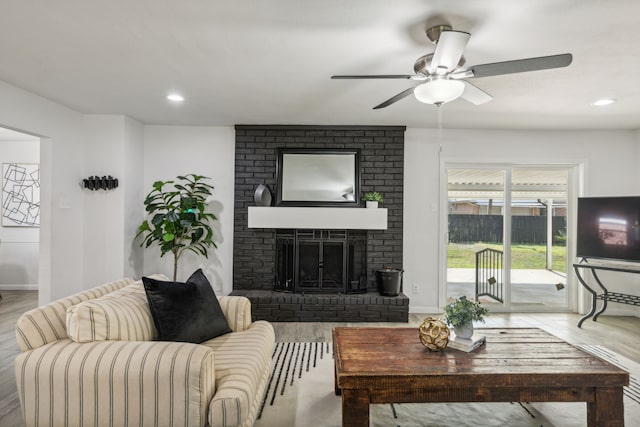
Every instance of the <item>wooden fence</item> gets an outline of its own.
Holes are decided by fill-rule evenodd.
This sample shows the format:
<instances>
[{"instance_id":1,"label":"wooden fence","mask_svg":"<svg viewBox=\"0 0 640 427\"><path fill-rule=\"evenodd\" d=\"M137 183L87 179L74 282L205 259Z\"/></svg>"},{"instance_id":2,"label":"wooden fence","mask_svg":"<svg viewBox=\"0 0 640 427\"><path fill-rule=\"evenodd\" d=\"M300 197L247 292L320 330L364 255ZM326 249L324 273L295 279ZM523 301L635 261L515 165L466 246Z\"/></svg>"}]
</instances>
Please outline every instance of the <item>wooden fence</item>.
<instances>
[{"instance_id":1,"label":"wooden fence","mask_svg":"<svg viewBox=\"0 0 640 427\"><path fill-rule=\"evenodd\" d=\"M449 243L472 243L476 242L495 243L503 243L503 215L477 215L449 214ZM543 216L512 216L512 243L521 244L546 244L547 236L547 218ZM554 216L552 222L554 241L558 244L564 244L555 240L558 236L566 231L566 217Z\"/></svg>"}]
</instances>

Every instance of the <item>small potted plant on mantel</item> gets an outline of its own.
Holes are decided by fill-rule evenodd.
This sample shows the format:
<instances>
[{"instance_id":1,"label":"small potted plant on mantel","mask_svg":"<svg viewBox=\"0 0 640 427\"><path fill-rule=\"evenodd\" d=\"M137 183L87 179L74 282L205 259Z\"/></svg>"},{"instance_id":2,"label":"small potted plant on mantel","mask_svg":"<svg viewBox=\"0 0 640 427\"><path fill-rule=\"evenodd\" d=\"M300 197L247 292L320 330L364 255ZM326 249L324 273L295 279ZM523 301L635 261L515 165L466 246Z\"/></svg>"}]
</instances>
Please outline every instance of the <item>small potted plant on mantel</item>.
<instances>
[{"instance_id":1,"label":"small potted plant on mantel","mask_svg":"<svg viewBox=\"0 0 640 427\"><path fill-rule=\"evenodd\" d=\"M366 208L376 208L378 207L378 203L383 201L383 197L381 193L377 192L373 191L375 192L368 192L363 194L362 199L366 204Z\"/></svg>"},{"instance_id":2,"label":"small potted plant on mantel","mask_svg":"<svg viewBox=\"0 0 640 427\"><path fill-rule=\"evenodd\" d=\"M463 296L444 307L446 324L452 326L457 337L468 339L472 337L474 332L473 325L473 321L479 321L484 323L484 316L488 314L488 309L480 305L480 303L468 300L466 296Z\"/></svg>"}]
</instances>

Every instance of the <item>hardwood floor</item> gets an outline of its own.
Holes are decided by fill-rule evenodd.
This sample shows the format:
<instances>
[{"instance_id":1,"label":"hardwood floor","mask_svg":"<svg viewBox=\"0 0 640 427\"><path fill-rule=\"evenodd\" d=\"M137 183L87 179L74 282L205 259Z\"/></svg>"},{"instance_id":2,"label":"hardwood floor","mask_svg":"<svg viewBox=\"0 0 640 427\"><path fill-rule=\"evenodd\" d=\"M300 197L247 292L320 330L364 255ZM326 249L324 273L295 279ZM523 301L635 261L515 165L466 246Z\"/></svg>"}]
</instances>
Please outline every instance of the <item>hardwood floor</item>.
<instances>
[{"instance_id":1,"label":"hardwood floor","mask_svg":"<svg viewBox=\"0 0 640 427\"><path fill-rule=\"evenodd\" d=\"M584 323L582 328L576 328L580 316L576 314L554 313L516 313L512 314L490 313L483 327L539 327L573 344L600 344L640 364L640 318L634 317L601 316L597 322L589 320ZM38 296L36 291L3 291L0 303L0 426L5 427L21 427L23 423L15 381L14 358L20 351L16 343L14 327L17 320L22 313L37 306ZM315 323L283 322L273 323L277 341L330 341L332 328L338 326L417 327L428 314L410 314L408 323Z\"/></svg>"},{"instance_id":2,"label":"hardwood floor","mask_svg":"<svg viewBox=\"0 0 640 427\"><path fill-rule=\"evenodd\" d=\"M20 351L15 336L15 324L22 313L38 306L38 291L3 291L0 303L0 426L5 427L23 426L23 420L15 380L14 359Z\"/></svg>"}]
</instances>

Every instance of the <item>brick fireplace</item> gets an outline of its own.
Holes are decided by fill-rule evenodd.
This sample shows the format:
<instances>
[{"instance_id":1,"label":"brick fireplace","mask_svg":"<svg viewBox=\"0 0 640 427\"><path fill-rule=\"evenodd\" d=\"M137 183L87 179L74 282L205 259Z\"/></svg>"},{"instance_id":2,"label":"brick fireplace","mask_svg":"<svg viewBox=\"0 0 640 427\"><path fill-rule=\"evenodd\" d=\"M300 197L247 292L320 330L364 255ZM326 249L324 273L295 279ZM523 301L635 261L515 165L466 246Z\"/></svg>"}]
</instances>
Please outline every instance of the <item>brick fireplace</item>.
<instances>
[{"instance_id":1,"label":"brick fireplace","mask_svg":"<svg viewBox=\"0 0 640 427\"><path fill-rule=\"evenodd\" d=\"M237 125L236 129L233 282L233 295L247 295L252 301L254 318L275 321L406 321L408 317L408 298L403 294L397 297L381 297L377 292L375 271L387 266L402 269L402 230L404 147L404 126L317 126ZM383 206L388 210L386 230L344 230L332 231L335 240L327 239L324 244L336 250L328 251L326 260L318 251L325 247L316 243L329 235L328 230L279 230L275 228L249 228L248 207L255 206L254 193L258 185L265 184L275 195L277 151L281 148L347 149L360 151L360 178L361 192L378 191L384 194ZM320 262L320 268L306 274L304 280L297 276L297 290L291 287L293 276L286 279L282 269L284 247L279 243L288 232L289 237L299 236L303 242L312 233L303 245L308 255L304 262ZM349 246L349 235L356 236L360 246ZM325 269L332 269L331 278L326 277Z\"/></svg>"}]
</instances>

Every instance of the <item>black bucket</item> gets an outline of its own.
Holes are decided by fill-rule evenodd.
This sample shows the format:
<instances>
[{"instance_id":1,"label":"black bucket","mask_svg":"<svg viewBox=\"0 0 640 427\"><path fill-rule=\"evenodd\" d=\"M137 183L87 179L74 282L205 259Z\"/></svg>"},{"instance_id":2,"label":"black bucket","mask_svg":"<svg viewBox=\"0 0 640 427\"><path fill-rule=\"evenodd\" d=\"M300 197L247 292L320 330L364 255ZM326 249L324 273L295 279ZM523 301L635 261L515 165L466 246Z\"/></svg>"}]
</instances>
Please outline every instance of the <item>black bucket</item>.
<instances>
[{"instance_id":1,"label":"black bucket","mask_svg":"<svg viewBox=\"0 0 640 427\"><path fill-rule=\"evenodd\" d=\"M391 269L386 269L382 270L377 270L376 275L378 283L378 288L381 295L386 296L398 296L402 291L402 278L403 270Z\"/></svg>"}]
</instances>

